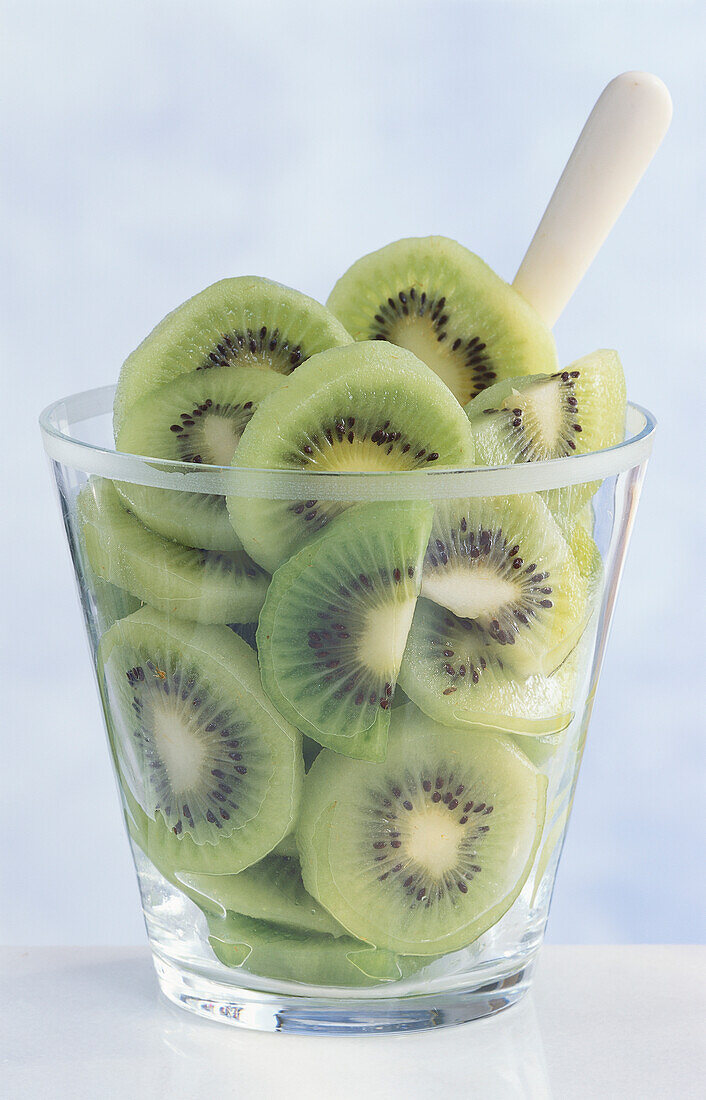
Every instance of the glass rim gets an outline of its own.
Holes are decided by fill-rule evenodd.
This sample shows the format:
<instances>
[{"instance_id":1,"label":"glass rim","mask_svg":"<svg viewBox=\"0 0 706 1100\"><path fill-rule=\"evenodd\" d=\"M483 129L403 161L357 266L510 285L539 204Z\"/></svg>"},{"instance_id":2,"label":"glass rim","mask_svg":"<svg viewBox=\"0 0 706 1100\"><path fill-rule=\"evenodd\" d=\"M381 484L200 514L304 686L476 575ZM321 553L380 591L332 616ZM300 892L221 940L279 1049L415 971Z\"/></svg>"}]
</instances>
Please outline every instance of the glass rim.
<instances>
[{"instance_id":1,"label":"glass rim","mask_svg":"<svg viewBox=\"0 0 706 1100\"><path fill-rule=\"evenodd\" d=\"M566 487L611 477L644 464L650 456L656 425L654 416L642 406L627 402L626 439L611 447L581 455L504 466L430 469L394 472L378 471L318 471L220 466L174 461L121 452L83 440L74 428L82 422L112 413L115 384L76 393L51 403L38 417L45 450L52 460L90 475L98 475L112 480L179 491L253 498L299 499L306 498L335 501L450 499L474 496L507 495Z\"/></svg>"}]
</instances>

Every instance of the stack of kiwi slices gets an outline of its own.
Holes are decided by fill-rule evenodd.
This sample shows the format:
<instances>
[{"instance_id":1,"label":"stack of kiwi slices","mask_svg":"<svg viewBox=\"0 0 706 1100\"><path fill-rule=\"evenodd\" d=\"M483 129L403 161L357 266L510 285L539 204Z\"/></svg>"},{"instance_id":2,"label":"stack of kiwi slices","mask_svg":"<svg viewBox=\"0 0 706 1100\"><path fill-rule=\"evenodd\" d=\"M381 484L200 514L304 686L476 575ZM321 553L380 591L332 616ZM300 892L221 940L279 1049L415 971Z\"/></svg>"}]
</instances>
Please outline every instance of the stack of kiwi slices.
<instances>
[{"instance_id":1,"label":"stack of kiwi slices","mask_svg":"<svg viewBox=\"0 0 706 1100\"><path fill-rule=\"evenodd\" d=\"M326 305L262 277L232 278L216 283L169 314L124 363L113 408L116 448L166 464L224 467L302 475L299 493L199 492L90 478L78 497L80 549L101 635L97 655L111 743L133 841L198 916L204 944L222 964L280 980L346 988L411 978L440 957L477 943L509 911L530 879L543 829L551 747L571 720L587 647L581 645L601 590L601 558L593 537L593 485L501 497L442 499L435 471L550 460L611 446L622 438L626 393L618 355L602 350L560 369L552 335L528 303L474 254L442 236L396 242L356 262L335 286ZM375 499L376 476L387 473L414 487L409 499ZM346 473L369 473L370 501L345 492Z\"/></svg>"}]
</instances>

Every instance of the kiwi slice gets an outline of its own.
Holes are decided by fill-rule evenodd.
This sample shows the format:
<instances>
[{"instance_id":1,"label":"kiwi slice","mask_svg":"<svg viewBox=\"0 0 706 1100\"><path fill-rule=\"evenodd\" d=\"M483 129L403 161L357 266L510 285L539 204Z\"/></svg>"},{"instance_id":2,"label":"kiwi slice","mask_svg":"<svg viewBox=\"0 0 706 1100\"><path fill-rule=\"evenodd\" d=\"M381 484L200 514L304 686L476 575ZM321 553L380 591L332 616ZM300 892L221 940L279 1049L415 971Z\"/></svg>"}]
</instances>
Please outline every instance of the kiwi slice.
<instances>
[{"instance_id":1,"label":"kiwi slice","mask_svg":"<svg viewBox=\"0 0 706 1100\"><path fill-rule=\"evenodd\" d=\"M601 592L604 575L603 561L599 550L586 525L586 514L585 509L581 509L577 516L562 524L562 528L575 560L580 573L586 581L586 589L589 609L594 609Z\"/></svg>"},{"instance_id":2,"label":"kiwi slice","mask_svg":"<svg viewBox=\"0 0 706 1100\"><path fill-rule=\"evenodd\" d=\"M275 572L260 616L257 640L263 687L278 710L304 733L319 743L347 755L372 760L384 760L392 697L419 589L421 565L431 523L432 505L414 502L359 505L333 522L325 535L302 550Z\"/></svg>"},{"instance_id":3,"label":"kiwi slice","mask_svg":"<svg viewBox=\"0 0 706 1100\"><path fill-rule=\"evenodd\" d=\"M459 618L444 607L422 598L418 601L399 675L399 683L409 697L424 713L448 726L467 727L482 725L509 732L517 732L536 737L559 732L567 727L572 718L575 681L575 671L571 662L573 654L551 675L533 674L526 678L514 674L494 647L488 644L487 636L473 621Z\"/></svg>"},{"instance_id":4,"label":"kiwi slice","mask_svg":"<svg viewBox=\"0 0 706 1100\"><path fill-rule=\"evenodd\" d=\"M562 371L499 382L472 400L466 410L473 426L477 462L483 465L506 465L520 462L539 461L587 453L615 445L624 438L626 406L626 390L623 370L617 351L599 350L576 361ZM596 491L600 483L592 482L548 491L544 495L552 510L569 514L579 511Z\"/></svg>"},{"instance_id":5,"label":"kiwi slice","mask_svg":"<svg viewBox=\"0 0 706 1100\"><path fill-rule=\"evenodd\" d=\"M108 712L112 743L122 784L145 817L140 829L142 849L158 868L218 874L237 873L268 854L293 828L298 810L303 772L300 735L273 709L260 686L256 657L247 645L225 626L205 626L172 619L146 607L114 625L102 638L99 650L99 677Z\"/></svg>"},{"instance_id":6,"label":"kiwi slice","mask_svg":"<svg viewBox=\"0 0 706 1100\"><path fill-rule=\"evenodd\" d=\"M440 380L411 353L388 344L368 342L320 353L302 367L257 411L243 433L234 460L237 466L317 472L433 470L446 466L468 467L473 464L472 430L459 405ZM243 500L233 496L227 499L233 525L248 553L271 573L348 505L317 500Z\"/></svg>"},{"instance_id":7,"label":"kiwi slice","mask_svg":"<svg viewBox=\"0 0 706 1100\"><path fill-rule=\"evenodd\" d=\"M96 573L90 561L81 518L82 505L86 495L91 491L89 487L95 479L91 478L76 495L76 503L79 519L77 549L80 560L83 582L81 588L82 601L85 605L84 609L96 644L104 632L117 621L137 611L142 605L142 601L134 595Z\"/></svg>"},{"instance_id":8,"label":"kiwi slice","mask_svg":"<svg viewBox=\"0 0 706 1100\"><path fill-rule=\"evenodd\" d=\"M199 370L213 376L218 369L236 365L289 374L310 356L329 347L349 343L349 335L333 315L321 304L301 293L265 278L245 276L221 280L192 297L167 315L128 358L121 369L114 406L114 423L117 434L126 418L127 410L147 393L179 375Z\"/></svg>"},{"instance_id":9,"label":"kiwi slice","mask_svg":"<svg viewBox=\"0 0 706 1100\"><path fill-rule=\"evenodd\" d=\"M592 537L595 529L595 517L592 503L590 501L582 507L572 518L573 523L581 527L585 533Z\"/></svg>"},{"instance_id":10,"label":"kiwi slice","mask_svg":"<svg viewBox=\"0 0 706 1100\"><path fill-rule=\"evenodd\" d=\"M171 461L228 466L244 429L258 405L284 382L282 375L238 366L225 366L217 370L199 370L177 377L135 401L127 413L116 439L117 450ZM167 489L118 481L117 488L132 511L155 532L186 545L215 549L233 549L239 546L225 506L225 498L219 495Z\"/></svg>"},{"instance_id":11,"label":"kiwi slice","mask_svg":"<svg viewBox=\"0 0 706 1100\"><path fill-rule=\"evenodd\" d=\"M440 502L436 506L429 544L425 555L421 594L467 623L475 645L485 646L502 660L503 665L520 675L547 674L557 668L576 642L586 624L586 584L563 533L538 493ZM449 686L461 670L450 657Z\"/></svg>"},{"instance_id":12,"label":"kiwi slice","mask_svg":"<svg viewBox=\"0 0 706 1100\"><path fill-rule=\"evenodd\" d=\"M626 394L624 374L618 354L612 350L599 350L576 361L562 371L512 379L496 383L469 403L466 410L473 424L479 459L485 465L503 465L517 462L538 461L587 453L614 445L624 437Z\"/></svg>"},{"instance_id":13,"label":"kiwi slice","mask_svg":"<svg viewBox=\"0 0 706 1100\"><path fill-rule=\"evenodd\" d=\"M263 859L236 874L190 873L176 870L169 864L154 864L159 873L198 906L207 916L224 917L230 912L276 923L300 932L314 932L337 936L345 934L345 930L304 890L294 834L290 833ZM147 854L148 819L127 788L125 792L127 827L135 843Z\"/></svg>"},{"instance_id":14,"label":"kiwi slice","mask_svg":"<svg viewBox=\"0 0 706 1100\"><path fill-rule=\"evenodd\" d=\"M83 540L91 567L97 576L116 585L166 614L207 623L222 623L238 619L247 621L256 617L264 601L269 578L241 549L221 552L190 548L163 538L147 528L124 506L111 481L94 476L79 494L77 505Z\"/></svg>"},{"instance_id":15,"label":"kiwi slice","mask_svg":"<svg viewBox=\"0 0 706 1100\"><path fill-rule=\"evenodd\" d=\"M137 611L142 605L142 601L130 593L95 574L88 563L88 568L85 572L85 581L94 603L99 632L101 634L117 621Z\"/></svg>"},{"instance_id":16,"label":"kiwi slice","mask_svg":"<svg viewBox=\"0 0 706 1100\"><path fill-rule=\"evenodd\" d=\"M297 834L305 886L351 934L380 948L420 956L457 950L474 941L503 916L518 895L530 871L542 831L546 797L546 781L510 739L488 730L456 732L437 724L411 706L394 712L386 762L381 766L345 758L324 749L305 779L305 794Z\"/></svg>"},{"instance_id":17,"label":"kiwi slice","mask_svg":"<svg viewBox=\"0 0 706 1100\"><path fill-rule=\"evenodd\" d=\"M298 850L296 844L295 832L291 832L279 842L277 846L272 851L272 855L295 857L298 861Z\"/></svg>"},{"instance_id":18,"label":"kiwi slice","mask_svg":"<svg viewBox=\"0 0 706 1100\"><path fill-rule=\"evenodd\" d=\"M534 886L532 896L530 900L530 908L534 907L544 884L543 879L552 859L556 856L557 862L560 856L566 829L573 805L573 795L558 806L554 805L548 812L547 817L548 827L535 865L533 877Z\"/></svg>"},{"instance_id":19,"label":"kiwi slice","mask_svg":"<svg viewBox=\"0 0 706 1100\"><path fill-rule=\"evenodd\" d=\"M304 933L275 923L259 920L229 912L225 918L209 917L209 944L220 962L231 968L242 967L249 972L271 978L320 986L367 987L409 976L431 961L427 958L402 958L388 951L380 951L350 936Z\"/></svg>"},{"instance_id":20,"label":"kiwi slice","mask_svg":"<svg viewBox=\"0 0 706 1100\"><path fill-rule=\"evenodd\" d=\"M312 932L329 934L334 936L345 935L345 930L308 893L303 886L298 858L272 854L252 866L235 875L190 875L182 873L177 875L179 886L188 889L189 896L208 914L224 917L228 911L282 925L301 932Z\"/></svg>"},{"instance_id":21,"label":"kiwi slice","mask_svg":"<svg viewBox=\"0 0 706 1100\"><path fill-rule=\"evenodd\" d=\"M555 370L556 352L552 334L528 302L500 278L479 257L449 238L435 236L400 240L357 260L335 285L327 304L356 340L386 340L411 350L440 376L462 405L501 378Z\"/></svg>"}]
</instances>

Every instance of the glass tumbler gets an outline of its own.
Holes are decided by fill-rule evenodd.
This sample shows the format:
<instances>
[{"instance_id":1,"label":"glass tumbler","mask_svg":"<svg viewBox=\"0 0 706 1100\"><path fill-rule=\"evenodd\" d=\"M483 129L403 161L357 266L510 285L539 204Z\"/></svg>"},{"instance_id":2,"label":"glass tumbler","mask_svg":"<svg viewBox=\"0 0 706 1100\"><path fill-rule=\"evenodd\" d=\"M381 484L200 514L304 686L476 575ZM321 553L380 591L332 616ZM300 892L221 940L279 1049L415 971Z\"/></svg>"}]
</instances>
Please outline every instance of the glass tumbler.
<instances>
[{"instance_id":1,"label":"glass tumbler","mask_svg":"<svg viewBox=\"0 0 706 1100\"><path fill-rule=\"evenodd\" d=\"M375 473L257 470L169 462L114 451L111 432L112 386L58 400L41 415L41 430L56 484L74 566L122 809L139 881L145 923L160 987L168 999L208 1018L260 1030L358 1032L432 1028L493 1014L517 1001L527 991L544 932L616 593L655 426L649 412L630 404L623 443L593 454L504 467ZM200 509L207 509L223 545L204 548L177 541Z\"/></svg>"}]
</instances>

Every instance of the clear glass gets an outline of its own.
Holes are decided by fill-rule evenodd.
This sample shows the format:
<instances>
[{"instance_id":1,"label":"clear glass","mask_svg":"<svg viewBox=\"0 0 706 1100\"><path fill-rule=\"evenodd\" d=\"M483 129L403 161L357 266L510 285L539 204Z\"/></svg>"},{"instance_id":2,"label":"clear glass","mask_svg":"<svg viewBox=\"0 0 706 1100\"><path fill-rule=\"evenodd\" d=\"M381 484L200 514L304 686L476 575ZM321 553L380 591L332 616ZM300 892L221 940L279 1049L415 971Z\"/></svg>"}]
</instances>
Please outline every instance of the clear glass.
<instances>
[{"instance_id":1,"label":"clear glass","mask_svg":"<svg viewBox=\"0 0 706 1100\"><path fill-rule=\"evenodd\" d=\"M654 430L650 413L630 405L625 442L595 454L507 467L386 474L249 470L161 461L112 451L112 386L60 400L41 415L43 440L53 468L99 688L121 803L136 866L147 930L161 990L171 1000L211 1019L266 1030L349 1032L430 1028L492 1014L517 1001L527 989L545 928L616 593ZM378 683L372 704L325 659L348 634L317 575L288 620L272 614L255 638L259 605L274 588L267 573L254 568L234 578L254 597L231 607L231 591L172 577L169 565L123 543L120 528L102 542L115 483L146 520L209 501L236 518L254 513L269 516L272 566L290 555L276 517L313 515L321 502L355 518L345 538L356 567L332 563L342 593L405 586L413 609L419 582L380 568L370 532L399 516L416 548L423 588L409 635L410 616L378 616L364 643L399 667L403 687ZM432 514L447 517L451 539L468 564L501 550L536 600L562 607L561 627L522 648L497 621L484 624L480 658L471 604L450 607L440 568L448 549L429 532ZM229 750L201 809L215 827L202 826L184 800L184 755L177 752L163 786L142 736L143 711L184 715L184 707L207 707L197 692L214 696L209 735L223 737ZM322 720L310 700L324 697L344 746L368 727L380 730L377 763L326 750L329 771L317 763L318 786L304 774L319 746L297 733L291 714L302 712L305 731ZM135 613L150 638L169 636L174 665L125 666ZM540 564L528 564L506 538L483 545L489 514L507 531L518 522ZM279 587L293 600L301 581L294 575ZM302 702L296 692L299 672L308 685ZM421 604L434 619L426 634ZM299 858L306 869L306 891L299 876ZM572 520L561 510L570 494ZM391 748L384 761L387 719ZM195 650L210 652L206 667Z\"/></svg>"}]
</instances>

